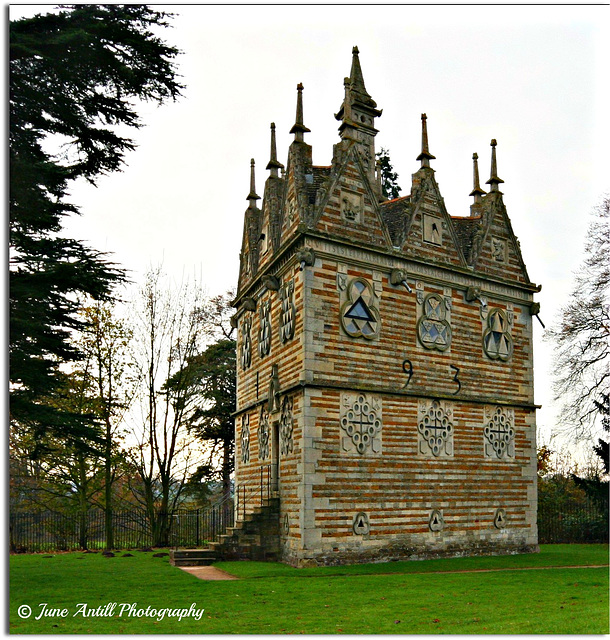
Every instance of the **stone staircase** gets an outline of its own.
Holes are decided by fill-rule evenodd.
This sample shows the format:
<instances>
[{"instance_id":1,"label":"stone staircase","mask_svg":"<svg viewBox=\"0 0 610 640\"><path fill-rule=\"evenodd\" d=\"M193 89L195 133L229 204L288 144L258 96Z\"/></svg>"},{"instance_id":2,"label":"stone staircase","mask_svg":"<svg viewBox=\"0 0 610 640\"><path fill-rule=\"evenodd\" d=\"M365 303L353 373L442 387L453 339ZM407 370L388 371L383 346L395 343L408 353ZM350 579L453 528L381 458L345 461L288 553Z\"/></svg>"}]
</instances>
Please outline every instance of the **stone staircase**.
<instances>
[{"instance_id":1,"label":"stone staircase","mask_svg":"<svg viewBox=\"0 0 610 640\"><path fill-rule=\"evenodd\" d=\"M220 560L252 560L273 561L279 559L279 548L280 526L279 519L280 509L279 498L271 498L266 500L252 512L246 514L245 518L236 522L235 526L228 528L225 534L220 535L218 541L209 543L206 548L198 549L176 549L170 551L170 563L176 566L205 566Z\"/></svg>"}]
</instances>

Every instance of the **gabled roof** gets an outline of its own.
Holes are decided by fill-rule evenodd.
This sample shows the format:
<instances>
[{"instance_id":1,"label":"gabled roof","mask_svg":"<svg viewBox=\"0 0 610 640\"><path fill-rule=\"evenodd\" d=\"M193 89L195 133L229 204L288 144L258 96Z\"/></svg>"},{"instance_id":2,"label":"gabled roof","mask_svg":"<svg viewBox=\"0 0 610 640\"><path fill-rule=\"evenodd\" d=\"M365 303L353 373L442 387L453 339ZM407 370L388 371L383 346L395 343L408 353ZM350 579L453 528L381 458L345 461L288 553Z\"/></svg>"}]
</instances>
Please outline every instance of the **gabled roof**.
<instances>
[{"instance_id":1,"label":"gabled roof","mask_svg":"<svg viewBox=\"0 0 610 640\"><path fill-rule=\"evenodd\" d=\"M394 246L400 246L404 240L404 233L406 229L406 222L405 217L409 214L410 204L410 196L403 196L392 200L380 203L380 211L382 219L386 225Z\"/></svg>"},{"instance_id":2,"label":"gabled roof","mask_svg":"<svg viewBox=\"0 0 610 640\"><path fill-rule=\"evenodd\" d=\"M456 217L452 216L451 220L454 226L456 236L463 254L467 261L471 251L474 236L481 223L481 216L471 217Z\"/></svg>"}]
</instances>

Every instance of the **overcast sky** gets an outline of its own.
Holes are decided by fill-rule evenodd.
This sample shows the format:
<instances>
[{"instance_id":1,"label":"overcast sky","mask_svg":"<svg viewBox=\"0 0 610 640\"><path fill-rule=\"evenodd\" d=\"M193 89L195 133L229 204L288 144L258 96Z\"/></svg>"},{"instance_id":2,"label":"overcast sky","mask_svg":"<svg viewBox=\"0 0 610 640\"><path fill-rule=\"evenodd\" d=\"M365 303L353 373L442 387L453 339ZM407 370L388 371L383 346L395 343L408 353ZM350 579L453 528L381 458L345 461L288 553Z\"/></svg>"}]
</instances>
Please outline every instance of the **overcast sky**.
<instances>
[{"instance_id":1,"label":"overcast sky","mask_svg":"<svg viewBox=\"0 0 610 640\"><path fill-rule=\"evenodd\" d=\"M82 216L69 221L68 232L109 253L139 281L149 265L163 264L165 271L176 278L199 276L211 294L236 285L243 219L249 187L249 158L256 159L257 193L262 194L269 154L269 124L277 124L278 157L285 164L295 114L297 82L304 84L304 122L311 130L305 140L313 146L313 164L330 165L333 144L338 141L336 114L343 100L343 78L350 73L352 47L357 44L367 89L384 113L377 121L377 148L388 147L404 196L410 192L410 176L419 167L421 113L426 113L433 168L450 216L468 216L472 186L472 153L478 152L482 183L489 177L491 138L497 138L498 174L503 180L504 199L532 281L544 285L537 299L542 305L541 317L547 326L557 320L559 308L568 300L573 273L582 259L582 249L591 210L610 189L608 159L608 6L213 6L173 5L163 7L177 14L163 37L180 48L179 69L186 87L182 100L158 108L144 105L140 111L147 126L134 134L139 149L128 155L125 171L100 179L97 188L78 183L72 191L72 200L81 207ZM538 415L539 429L546 441L556 419L551 393L551 350L538 323L534 321L536 402L545 405ZM11 8L11 18L36 13L31 6Z\"/></svg>"}]
</instances>

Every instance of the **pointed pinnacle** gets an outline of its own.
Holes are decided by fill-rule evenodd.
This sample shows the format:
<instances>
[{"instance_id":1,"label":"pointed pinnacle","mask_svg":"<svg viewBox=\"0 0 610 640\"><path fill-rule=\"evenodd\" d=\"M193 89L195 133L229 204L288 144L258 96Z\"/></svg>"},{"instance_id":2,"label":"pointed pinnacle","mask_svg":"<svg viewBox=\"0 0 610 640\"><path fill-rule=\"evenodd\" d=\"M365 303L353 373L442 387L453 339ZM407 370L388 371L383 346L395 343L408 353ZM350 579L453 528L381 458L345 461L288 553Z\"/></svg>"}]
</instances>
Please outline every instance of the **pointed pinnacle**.
<instances>
[{"instance_id":1,"label":"pointed pinnacle","mask_svg":"<svg viewBox=\"0 0 610 640\"><path fill-rule=\"evenodd\" d=\"M354 46L352 50L352 64L349 79L351 91L365 104L374 108L377 106L375 102L367 91L365 85L362 71L359 59L359 50L357 46Z\"/></svg>"},{"instance_id":2,"label":"pointed pinnacle","mask_svg":"<svg viewBox=\"0 0 610 640\"><path fill-rule=\"evenodd\" d=\"M490 179L485 183L491 185L490 192L499 192L498 185L504 181L497 176L497 169L496 150L497 142L495 138L491 140L492 153Z\"/></svg>"},{"instance_id":3,"label":"pointed pinnacle","mask_svg":"<svg viewBox=\"0 0 610 640\"><path fill-rule=\"evenodd\" d=\"M270 159L266 167L266 169L271 171L271 176L278 177L278 169L282 168L283 170L284 165L277 161L275 123L271 123L271 140Z\"/></svg>"},{"instance_id":4,"label":"pointed pinnacle","mask_svg":"<svg viewBox=\"0 0 610 640\"><path fill-rule=\"evenodd\" d=\"M427 117L425 113L421 114L422 126L422 150L420 154L416 159L421 161L421 167L430 167L429 159L436 159L429 151L427 128Z\"/></svg>"},{"instance_id":5,"label":"pointed pinnacle","mask_svg":"<svg viewBox=\"0 0 610 640\"><path fill-rule=\"evenodd\" d=\"M478 154L475 152L472 157L473 159L473 189L469 195L474 197L474 203L476 204L480 202L481 195L485 195L486 192L480 187L479 177L478 162Z\"/></svg>"},{"instance_id":6,"label":"pointed pinnacle","mask_svg":"<svg viewBox=\"0 0 610 640\"><path fill-rule=\"evenodd\" d=\"M304 141L303 134L311 130L304 126L303 121L303 101L302 96L303 86L301 82L297 86L298 96L297 97L296 121L289 133L295 133L295 141Z\"/></svg>"},{"instance_id":7,"label":"pointed pinnacle","mask_svg":"<svg viewBox=\"0 0 610 640\"><path fill-rule=\"evenodd\" d=\"M255 185L255 163L254 159L251 159L251 167L250 188L250 192L246 199L250 201L250 207L256 207L256 200L261 198L256 194Z\"/></svg>"}]
</instances>

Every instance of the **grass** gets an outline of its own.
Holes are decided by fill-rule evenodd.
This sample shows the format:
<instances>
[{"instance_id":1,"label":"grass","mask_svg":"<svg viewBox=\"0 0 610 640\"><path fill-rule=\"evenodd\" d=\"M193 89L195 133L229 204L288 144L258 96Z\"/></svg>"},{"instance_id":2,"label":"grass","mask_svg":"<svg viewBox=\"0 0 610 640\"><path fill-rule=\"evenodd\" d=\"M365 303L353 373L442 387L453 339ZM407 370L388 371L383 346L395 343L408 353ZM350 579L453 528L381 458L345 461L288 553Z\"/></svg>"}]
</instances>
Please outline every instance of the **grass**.
<instances>
[{"instance_id":1,"label":"grass","mask_svg":"<svg viewBox=\"0 0 610 640\"><path fill-rule=\"evenodd\" d=\"M218 563L218 567L243 578L238 581L202 581L170 565L167 557L156 558L150 553L132 551L133 557L104 558L101 554L67 553L47 557L39 555L12 556L10 560L10 633L66 633L109 634L162 633L199 634L346 633L423 634L434 633L461 634L601 634L608 633L608 568L544 568L572 565L608 565L607 545L543 545L540 554L373 564L299 570L276 563ZM191 617L163 619L118 615L121 604L137 603L134 609L161 608L206 609L199 621ZM93 609L118 603L113 616L87 617L74 615L80 602ZM66 617L43 617L36 622L41 603L58 610L67 609ZM18 617L18 606L29 605L34 613L27 620ZM504 569L496 573L440 573L475 569Z\"/></svg>"}]
</instances>

